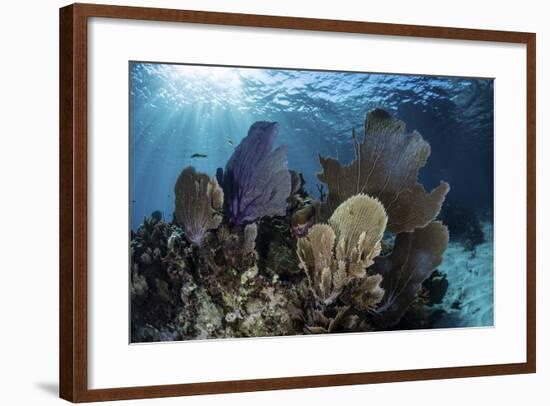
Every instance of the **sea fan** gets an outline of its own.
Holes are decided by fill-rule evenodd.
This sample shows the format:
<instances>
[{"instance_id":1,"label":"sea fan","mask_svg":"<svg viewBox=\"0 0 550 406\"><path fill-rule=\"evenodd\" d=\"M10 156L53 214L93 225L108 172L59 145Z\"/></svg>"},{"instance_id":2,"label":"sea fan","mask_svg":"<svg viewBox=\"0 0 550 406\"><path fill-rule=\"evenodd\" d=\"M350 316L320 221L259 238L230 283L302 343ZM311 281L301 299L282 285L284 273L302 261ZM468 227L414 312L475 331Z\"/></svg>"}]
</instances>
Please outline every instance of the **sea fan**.
<instances>
[{"instance_id":1,"label":"sea fan","mask_svg":"<svg viewBox=\"0 0 550 406\"><path fill-rule=\"evenodd\" d=\"M425 165L430 154L430 146L416 130L410 134L405 134L405 123L393 117L383 110L377 109L368 113L365 125L365 135L362 143L357 142L354 135L356 158L347 166L332 158L320 157L320 161L323 171L318 175L318 179L327 184L329 192L325 207L325 214L327 218L338 205L353 195L365 193L380 200L388 214L388 230L395 233L410 232L419 227L424 227L435 219L449 190L449 184L442 182L428 194L417 180L419 170Z\"/></svg>"},{"instance_id":2,"label":"sea fan","mask_svg":"<svg viewBox=\"0 0 550 406\"><path fill-rule=\"evenodd\" d=\"M258 218L266 216L285 215L287 206L286 200L290 194L291 186L291 180L287 165L287 146L281 146L272 151L273 144L278 132L278 124L273 122L256 122L250 128L247 135L237 147L227 163L223 175L223 187L225 198L225 207L231 223L238 225L253 221Z\"/></svg>"},{"instance_id":3,"label":"sea fan","mask_svg":"<svg viewBox=\"0 0 550 406\"><path fill-rule=\"evenodd\" d=\"M220 225L222 218L218 211L222 207L224 198L222 190L219 186L215 178L210 178L207 174L201 173L197 173L193 167L186 167L181 173L178 178L175 187L175 212L176 222L184 228L187 238L195 244L200 245L207 231L211 229L215 229Z\"/></svg>"}]
</instances>

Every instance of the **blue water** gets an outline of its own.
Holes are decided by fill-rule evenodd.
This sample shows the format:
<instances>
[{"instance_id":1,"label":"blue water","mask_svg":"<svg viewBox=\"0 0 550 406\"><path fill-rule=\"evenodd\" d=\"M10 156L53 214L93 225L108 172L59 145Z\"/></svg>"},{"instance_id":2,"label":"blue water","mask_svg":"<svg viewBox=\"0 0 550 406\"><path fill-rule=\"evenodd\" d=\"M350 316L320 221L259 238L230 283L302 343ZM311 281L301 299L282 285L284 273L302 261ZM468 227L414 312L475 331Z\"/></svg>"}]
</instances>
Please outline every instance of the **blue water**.
<instances>
[{"instance_id":1,"label":"blue water","mask_svg":"<svg viewBox=\"0 0 550 406\"><path fill-rule=\"evenodd\" d=\"M317 180L315 174L320 170L318 154L336 157L348 163L353 157L350 129L362 130L366 112L374 108L383 108L406 122L408 130L418 130L431 145L433 153L419 178L428 190L443 180L450 182L451 190L446 203L468 208L480 215L491 217L493 202L493 80L489 79L404 75L217 67L140 63L130 63L130 175L131 227L134 231L153 210L160 210L166 219L171 220L174 207L173 185L181 170L188 165L214 176L217 167L224 167L226 162L253 122L260 120L277 121L281 127L277 143L288 145L289 168L303 173L308 193L317 198ZM205 154L206 158L190 158L196 153Z\"/></svg>"}]
</instances>

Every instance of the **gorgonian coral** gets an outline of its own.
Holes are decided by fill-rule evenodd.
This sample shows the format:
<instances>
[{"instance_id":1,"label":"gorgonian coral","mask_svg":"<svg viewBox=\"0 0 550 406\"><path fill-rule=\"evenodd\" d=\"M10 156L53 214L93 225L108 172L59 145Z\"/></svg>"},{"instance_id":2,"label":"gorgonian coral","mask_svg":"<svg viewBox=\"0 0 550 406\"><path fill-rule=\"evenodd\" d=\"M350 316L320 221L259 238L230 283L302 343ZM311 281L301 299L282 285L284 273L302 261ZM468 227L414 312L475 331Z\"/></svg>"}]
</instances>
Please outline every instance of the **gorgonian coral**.
<instances>
[{"instance_id":1,"label":"gorgonian coral","mask_svg":"<svg viewBox=\"0 0 550 406\"><path fill-rule=\"evenodd\" d=\"M327 302L333 299L332 291L339 291L343 285L343 278L339 278L338 269L335 262L333 252L336 236L333 229L328 224L317 224L310 229L307 236L299 239L297 245L297 253L300 260L300 264L305 273L308 278L310 289L319 300L323 302Z\"/></svg>"},{"instance_id":2,"label":"gorgonian coral","mask_svg":"<svg viewBox=\"0 0 550 406\"><path fill-rule=\"evenodd\" d=\"M219 212L223 205L224 196L222 191L215 178L210 178L207 174L201 173L197 173L193 167L186 167L181 173L178 178L175 185L175 218L177 223L184 229L186 237L195 244L200 245L207 231L211 229L215 229L221 224L222 217Z\"/></svg>"},{"instance_id":3,"label":"gorgonian coral","mask_svg":"<svg viewBox=\"0 0 550 406\"><path fill-rule=\"evenodd\" d=\"M357 195L347 200L339 206L326 224L317 224L310 229L306 237L298 239L297 252L302 268L306 273L311 291L321 303L328 305L334 302L351 280L356 279L367 278L365 269L373 264L373 260L380 252L380 241L386 226L387 218L384 208L378 200L365 195ZM381 279L377 277L378 284L360 286L363 288L380 291L379 286Z\"/></svg>"},{"instance_id":4,"label":"gorgonian coral","mask_svg":"<svg viewBox=\"0 0 550 406\"><path fill-rule=\"evenodd\" d=\"M255 122L250 128L247 135L236 148L226 165L223 175L223 186L226 202L225 206L231 223L238 225L266 216L285 215L287 206L286 201L290 194L291 188L291 176L287 166L287 146L281 146L272 151L273 145L278 133L278 124L273 122L262 122Z\"/></svg>"},{"instance_id":5,"label":"gorgonian coral","mask_svg":"<svg viewBox=\"0 0 550 406\"><path fill-rule=\"evenodd\" d=\"M373 259L381 253L381 242L388 218L384 207L377 199L361 194L348 199L335 210L328 222L335 231L338 241L336 248L336 257L339 262L339 267L345 267L348 275L359 277L364 276L366 268L373 264Z\"/></svg>"},{"instance_id":6,"label":"gorgonian coral","mask_svg":"<svg viewBox=\"0 0 550 406\"><path fill-rule=\"evenodd\" d=\"M419 169L425 165L430 152L430 145L416 132L405 134L405 124L382 110L374 110L367 115L364 140L360 144L353 133L356 157L348 167L334 159L319 157L323 171L317 177L328 185L328 201L317 204L323 218L329 217L328 225L314 225L306 237L298 239L298 255L316 297L323 305L330 305L346 290L348 297L338 299L338 308L304 312L307 321L322 322L319 328L331 330L342 315L360 311L372 312L375 316L368 322L380 328L394 327L417 299L423 283L441 262L448 242L448 232L445 226L433 220L438 214L449 187L444 181L429 194L417 180ZM386 227L386 220L388 230L398 234L389 255L380 257L382 236ZM364 192L373 197L363 196ZM340 269L345 265L346 271Z\"/></svg>"},{"instance_id":7,"label":"gorgonian coral","mask_svg":"<svg viewBox=\"0 0 550 406\"><path fill-rule=\"evenodd\" d=\"M438 215L449 188L448 184L443 182L429 193L417 181L418 171L425 165L430 153L430 146L416 130L410 134L405 134L405 123L391 116L383 110L377 109L368 113L365 125L364 141L360 143L354 137L356 157L348 166L343 165L337 160L325 157L319 157L323 171L318 176L319 180L327 184L329 192L324 208L328 217L337 206L351 196L362 193L378 198L384 206L388 215L388 229L395 233L412 231L418 227L424 227Z\"/></svg>"},{"instance_id":8,"label":"gorgonian coral","mask_svg":"<svg viewBox=\"0 0 550 406\"><path fill-rule=\"evenodd\" d=\"M377 258L372 268L372 273L379 273L383 278L382 286L386 292L382 302L377 310L378 318L377 323L383 327L388 327L396 324L417 297L423 283L443 260L443 253L447 247L449 236L447 227L439 222L433 222L425 227L416 229L410 233L399 233L396 238L394 248L390 255Z\"/></svg>"}]
</instances>

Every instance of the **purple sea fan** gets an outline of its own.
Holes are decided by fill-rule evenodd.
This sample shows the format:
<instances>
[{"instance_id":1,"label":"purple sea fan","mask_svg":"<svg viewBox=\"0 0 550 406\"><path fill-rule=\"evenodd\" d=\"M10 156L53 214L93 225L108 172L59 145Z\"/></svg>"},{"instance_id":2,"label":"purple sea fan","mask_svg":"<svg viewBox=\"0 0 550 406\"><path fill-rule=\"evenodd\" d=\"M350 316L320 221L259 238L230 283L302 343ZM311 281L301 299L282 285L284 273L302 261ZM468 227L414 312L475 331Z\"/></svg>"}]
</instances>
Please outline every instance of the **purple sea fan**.
<instances>
[{"instance_id":1,"label":"purple sea fan","mask_svg":"<svg viewBox=\"0 0 550 406\"><path fill-rule=\"evenodd\" d=\"M223 180L223 186L226 208L231 223L238 225L266 216L285 215L287 205L286 201L290 194L291 180L287 165L287 146L281 146L272 151L273 144L278 132L278 124L274 122L267 122L261 121L253 124L250 128L247 135L236 148L226 165Z\"/></svg>"}]
</instances>

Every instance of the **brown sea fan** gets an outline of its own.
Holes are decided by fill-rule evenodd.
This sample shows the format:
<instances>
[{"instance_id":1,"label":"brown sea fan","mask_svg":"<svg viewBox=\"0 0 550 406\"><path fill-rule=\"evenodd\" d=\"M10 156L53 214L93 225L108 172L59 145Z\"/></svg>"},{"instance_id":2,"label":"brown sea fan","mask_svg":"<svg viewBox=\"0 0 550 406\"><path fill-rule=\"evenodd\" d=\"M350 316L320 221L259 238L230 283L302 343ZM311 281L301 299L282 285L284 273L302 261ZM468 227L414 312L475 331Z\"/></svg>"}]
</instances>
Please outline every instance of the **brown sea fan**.
<instances>
[{"instance_id":1,"label":"brown sea fan","mask_svg":"<svg viewBox=\"0 0 550 406\"><path fill-rule=\"evenodd\" d=\"M327 184L329 192L327 200L323 207L326 219L337 206L350 197L362 193L378 198L383 204L388 215L388 229L394 233L409 232L419 227L424 227L436 217L449 190L449 184L442 182L428 194L417 180L419 170L425 165L430 154L430 146L416 130L410 134L405 134L405 123L391 116L383 110L377 109L368 113L365 124L364 142L360 143L354 137L356 157L349 165L345 166L335 159L326 157L319 157L323 171L318 174L318 179Z\"/></svg>"}]
</instances>

